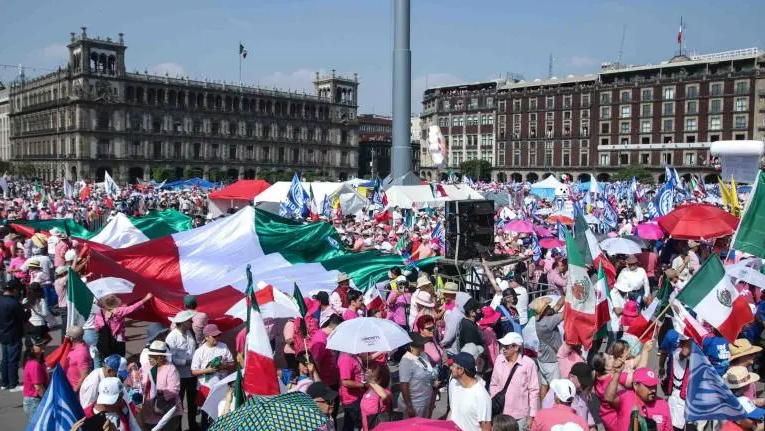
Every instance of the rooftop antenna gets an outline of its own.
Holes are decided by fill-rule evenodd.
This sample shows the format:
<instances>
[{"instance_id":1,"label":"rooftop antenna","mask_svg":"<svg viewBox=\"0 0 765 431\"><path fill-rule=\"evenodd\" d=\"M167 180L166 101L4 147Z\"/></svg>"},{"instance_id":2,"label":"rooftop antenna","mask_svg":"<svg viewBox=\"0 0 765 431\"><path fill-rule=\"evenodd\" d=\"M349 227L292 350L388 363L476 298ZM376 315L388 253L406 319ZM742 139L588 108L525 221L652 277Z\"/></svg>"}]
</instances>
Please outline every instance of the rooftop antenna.
<instances>
[{"instance_id":1,"label":"rooftop antenna","mask_svg":"<svg viewBox=\"0 0 765 431\"><path fill-rule=\"evenodd\" d=\"M621 65L623 56L623 50L626 33L626 27L627 29L626 23L623 27L622 35L621 40L620 47L618 53L618 59L617 64Z\"/></svg>"},{"instance_id":2,"label":"rooftop antenna","mask_svg":"<svg viewBox=\"0 0 765 431\"><path fill-rule=\"evenodd\" d=\"M549 56L548 73L548 79L551 79L553 76L553 56L551 52Z\"/></svg>"}]
</instances>

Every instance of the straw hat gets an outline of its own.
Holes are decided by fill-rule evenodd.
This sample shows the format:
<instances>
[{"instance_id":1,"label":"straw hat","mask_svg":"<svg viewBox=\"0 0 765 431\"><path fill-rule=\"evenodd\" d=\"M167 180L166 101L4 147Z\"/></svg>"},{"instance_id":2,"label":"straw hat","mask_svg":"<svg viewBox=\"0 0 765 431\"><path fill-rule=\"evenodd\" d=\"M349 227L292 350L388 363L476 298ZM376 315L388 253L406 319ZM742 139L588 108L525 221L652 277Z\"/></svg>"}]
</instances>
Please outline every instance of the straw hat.
<instances>
[{"instance_id":1,"label":"straw hat","mask_svg":"<svg viewBox=\"0 0 765 431\"><path fill-rule=\"evenodd\" d=\"M342 272L338 274L337 281L335 282L339 283L350 280L350 277L344 272Z\"/></svg>"},{"instance_id":2,"label":"straw hat","mask_svg":"<svg viewBox=\"0 0 765 431\"><path fill-rule=\"evenodd\" d=\"M540 319L543 314L545 310L552 302L551 298L547 297L541 297L534 300L531 305L532 310L534 311L537 319Z\"/></svg>"},{"instance_id":3,"label":"straw hat","mask_svg":"<svg viewBox=\"0 0 765 431\"><path fill-rule=\"evenodd\" d=\"M34 246L38 248L48 247L47 246L47 238L44 234L40 233L36 233L31 237L31 241Z\"/></svg>"},{"instance_id":4,"label":"straw hat","mask_svg":"<svg viewBox=\"0 0 765 431\"><path fill-rule=\"evenodd\" d=\"M729 344L730 355L729 360L732 360L749 355L761 352L763 347L757 346L753 346L748 339L743 338L741 339L737 339L734 344Z\"/></svg>"},{"instance_id":5,"label":"straw hat","mask_svg":"<svg viewBox=\"0 0 765 431\"><path fill-rule=\"evenodd\" d=\"M456 283L452 282L447 282L443 285L442 292L445 294L456 294L459 290L458 286Z\"/></svg>"},{"instance_id":6,"label":"straw hat","mask_svg":"<svg viewBox=\"0 0 765 431\"><path fill-rule=\"evenodd\" d=\"M150 345L147 352L148 356L161 356L170 357L171 355L167 350L166 342L158 340L154 340Z\"/></svg>"},{"instance_id":7,"label":"straw hat","mask_svg":"<svg viewBox=\"0 0 765 431\"><path fill-rule=\"evenodd\" d=\"M114 309L120 306L122 302L120 298L113 294L109 294L100 299L100 301L103 307L108 310Z\"/></svg>"},{"instance_id":8,"label":"straw hat","mask_svg":"<svg viewBox=\"0 0 765 431\"><path fill-rule=\"evenodd\" d=\"M758 374L749 372L746 367L740 366L733 366L728 369L728 371L722 376L729 388L733 389L737 389L745 387L760 380Z\"/></svg>"},{"instance_id":9,"label":"straw hat","mask_svg":"<svg viewBox=\"0 0 765 431\"><path fill-rule=\"evenodd\" d=\"M417 280L416 287L418 288L432 284L429 278L425 275L420 275Z\"/></svg>"},{"instance_id":10,"label":"straw hat","mask_svg":"<svg viewBox=\"0 0 765 431\"><path fill-rule=\"evenodd\" d=\"M426 291L418 291L416 295L412 299L413 302L423 307L430 308L435 307L435 302L433 302L432 297L430 293Z\"/></svg>"}]
</instances>

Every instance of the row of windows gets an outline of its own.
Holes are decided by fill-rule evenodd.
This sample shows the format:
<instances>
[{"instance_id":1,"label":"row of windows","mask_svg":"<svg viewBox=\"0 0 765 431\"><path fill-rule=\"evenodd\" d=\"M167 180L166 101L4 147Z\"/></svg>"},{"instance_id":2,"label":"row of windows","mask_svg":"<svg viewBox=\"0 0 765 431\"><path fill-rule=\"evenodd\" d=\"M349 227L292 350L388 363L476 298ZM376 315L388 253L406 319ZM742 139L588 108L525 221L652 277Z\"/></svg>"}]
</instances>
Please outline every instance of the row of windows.
<instances>
[{"instance_id":1,"label":"row of windows","mask_svg":"<svg viewBox=\"0 0 765 431\"><path fill-rule=\"evenodd\" d=\"M723 117L718 115L709 116L708 127L709 130L723 130ZM748 115L735 115L733 118L733 129L746 129L748 125ZM698 131L698 117L690 117L684 119L684 130L689 131ZM662 119L661 126L661 131L666 132L672 132L675 128L675 120L671 118ZM639 123L639 129L640 133L648 133L652 132L653 120L641 120ZM619 126L618 133L625 134L632 133L631 121L620 121ZM600 122L600 134L608 134L612 133L610 122Z\"/></svg>"},{"instance_id":2,"label":"row of windows","mask_svg":"<svg viewBox=\"0 0 765 431\"><path fill-rule=\"evenodd\" d=\"M478 97L471 97L467 102L467 109L493 108L494 104L494 97L486 97L483 101L483 105ZM443 110L447 111L452 110L462 110L465 105L464 101L460 99L452 101L448 100L444 100L442 103Z\"/></svg>"},{"instance_id":3,"label":"row of windows","mask_svg":"<svg viewBox=\"0 0 765 431\"><path fill-rule=\"evenodd\" d=\"M749 97L741 97L734 99L733 112L747 112L749 109ZM724 108L723 99L710 99L707 110L711 113L722 113ZM697 114L699 111L699 105L697 100L689 100L684 103L684 114ZM620 118L628 118L632 116L633 110L631 105L620 105L617 112ZM664 102L662 105L662 116L675 115L675 102ZM645 103L640 105L640 116L647 117L653 115L653 103ZM611 118L612 114L612 106L602 106L600 109L600 117L604 119Z\"/></svg>"},{"instance_id":4,"label":"row of windows","mask_svg":"<svg viewBox=\"0 0 765 431\"><path fill-rule=\"evenodd\" d=\"M721 82L713 82L703 85L708 85L709 92L709 96L714 97L724 96L724 84ZM737 96L749 93L749 81L745 80L741 80L734 83L734 92ZM685 99L695 99L699 97L700 84L694 85L685 85ZM661 98L664 100L674 100L676 96L675 92L676 86L667 86L662 88ZM653 100L653 88L644 88L640 90L640 100L646 101ZM632 90L620 90L618 102L631 102ZM612 103L612 91L600 92L600 99L602 104Z\"/></svg>"}]
</instances>

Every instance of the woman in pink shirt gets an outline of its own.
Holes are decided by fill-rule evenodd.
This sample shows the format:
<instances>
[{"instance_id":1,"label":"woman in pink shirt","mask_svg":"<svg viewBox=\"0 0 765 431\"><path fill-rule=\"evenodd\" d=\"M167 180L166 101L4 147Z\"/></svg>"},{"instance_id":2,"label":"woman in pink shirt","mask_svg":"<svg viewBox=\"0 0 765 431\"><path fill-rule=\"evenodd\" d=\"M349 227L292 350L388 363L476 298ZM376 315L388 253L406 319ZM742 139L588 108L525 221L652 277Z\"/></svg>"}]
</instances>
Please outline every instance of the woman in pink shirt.
<instances>
[{"instance_id":1,"label":"woman in pink shirt","mask_svg":"<svg viewBox=\"0 0 765 431\"><path fill-rule=\"evenodd\" d=\"M23 409L25 413L30 420L36 411L41 399L45 392L49 383L49 380L44 359L44 348L47 343L45 340L39 337L33 337L32 344L25 353L25 359L23 371Z\"/></svg>"},{"instance_id":2,"label":"woman in pink shirt","mask_svg":"<svg viewBox=\"0 0 765 431\"><path fill-rule=\"evenodd\" d=\"M92 368L92 360L88 346L83 341L83 329L78 326L70 326L67 330L66 334L72 344L71 349L62 363L62 367L66 373L67 379L75 392L78 392L82 383L90 372Z\"/></svg>"},{"instance_id":3,"label":"woman in pink shirt","mask_svg":"<svg viewBox=\"0 0 765 431\"><path fill-rule=\"evenodd\" d=\"M153 428L172 407L176 407L173 417L161 430L174 430L180 428L183 409L179 394L181 381L178 371L174 365L168 360L170 355L164 342L157 340L152 342L148 349L150 368L142 373L144 398L143 405L141 412L143 423L149 425L149 429Z\"/></svg>"},{"instance_id":4,"label":"woman in pink shirt","mask_svg":"<svg viewBox=\"0 0 765 431\"><path fill-rule=\"evenodd\" d=\"M390 312L389 315L391 320L406 330L407 328L407 321L406 310L411 304L411 298L412 294L409 292L407 279L403 276L398 276L391 284L395 284L395 289L391 291L387 301Z\"/></svg>"},{"instance_id":5,"label":"woman in pink shirt","mask_svg":"<svg viewBox=\"0 0 765 431\"><path fill-rule=\"evenodd\" d=\"M117 342L117 352L99 352L102 357L106 357L114 353L125 356L125 319L131 314L153 298L153 293L148 293L143 299L129 306L121 306L121 300L116 295L112 294L105 296L98 301L100 309L99 313L95 316L95 327L96 331L100 331L107 323L112 333Z\"/></svg>"},{"instance_id":6,"label":"woman in pink shirt","mask_svg":"<svg viewBox=\"0 0 765 431\"><path fill-rule=\"evenodd\" d=\"M419 334L427 340L424 347L424 352L433 366L437 366L441 364L445 357L443 350L438 340L434 316L424 315L417 318L416 325L419 329Z\"/></svg>"},{"instance_id":7,"label":"woman in pink shirt","mask_svg":"<svg viewBox=\"0 0 765 431\"><path fill-rule=\"evenodd\" d=\"M360 403L362 426L362 431L368 431L370 428L367 418L380 413L390 412L392 409L392 399L391 392L389 388L390 380L390 373L387 366L376 363L373 363L367 371L367 380L370 388L363 395Z\"/></svg>"}]
</instances>

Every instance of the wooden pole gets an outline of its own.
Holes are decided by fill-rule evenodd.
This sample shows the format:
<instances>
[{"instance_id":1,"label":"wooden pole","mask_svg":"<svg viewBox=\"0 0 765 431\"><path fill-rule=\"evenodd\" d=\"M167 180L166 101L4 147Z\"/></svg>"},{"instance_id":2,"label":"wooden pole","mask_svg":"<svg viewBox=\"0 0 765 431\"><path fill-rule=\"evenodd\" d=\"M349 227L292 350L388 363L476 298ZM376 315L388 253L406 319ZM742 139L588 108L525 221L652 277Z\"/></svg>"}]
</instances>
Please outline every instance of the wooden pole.
<instances>
[{"instance_id":1,"label":"wooden pole","mask_svg":"<svg viewBox=\"0 0 765 431\"><path fill-rule=\"evenodd\" d=\"M651 322L648 326L638 338L639 340L649 332L656 324L659 318L661 318L666 312L670 307L669 303Z\"/></svg>"}]
</instances>

